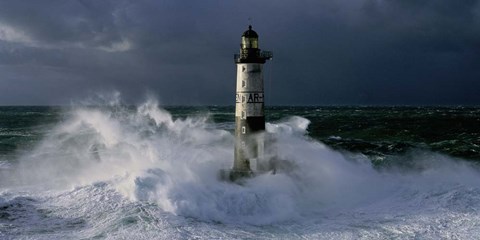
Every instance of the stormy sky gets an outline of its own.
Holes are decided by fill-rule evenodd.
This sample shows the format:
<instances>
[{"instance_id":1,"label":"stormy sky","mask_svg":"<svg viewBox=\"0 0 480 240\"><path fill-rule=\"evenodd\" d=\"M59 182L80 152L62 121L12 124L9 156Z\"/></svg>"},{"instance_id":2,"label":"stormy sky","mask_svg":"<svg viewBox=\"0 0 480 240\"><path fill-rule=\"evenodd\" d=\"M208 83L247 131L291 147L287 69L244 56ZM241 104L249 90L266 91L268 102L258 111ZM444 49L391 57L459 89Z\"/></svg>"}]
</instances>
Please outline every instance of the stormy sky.
<instances>
[{"instance_id":1,"label":"stormy sky","mask_svg":"<svg viewBox=\"0 0 480 240\"><path fill-rule=\"evenodd\" d=\"M108 94L118 90L124 101L134 103L142 101L147 94L157 96L163 105L234 105L236 67L232 55L238 51L241 35L250 22L259 35L260 49L274 51L274 60L265 64L265 83L266 105L325 105L336 104L393 105L480 104L480 0L323 0L219 1L101 0L52 0L46 1L30 0L14 1L0 0L0 105L62 105L81 100L96 94Z\"/></svg>"}]
</instances>

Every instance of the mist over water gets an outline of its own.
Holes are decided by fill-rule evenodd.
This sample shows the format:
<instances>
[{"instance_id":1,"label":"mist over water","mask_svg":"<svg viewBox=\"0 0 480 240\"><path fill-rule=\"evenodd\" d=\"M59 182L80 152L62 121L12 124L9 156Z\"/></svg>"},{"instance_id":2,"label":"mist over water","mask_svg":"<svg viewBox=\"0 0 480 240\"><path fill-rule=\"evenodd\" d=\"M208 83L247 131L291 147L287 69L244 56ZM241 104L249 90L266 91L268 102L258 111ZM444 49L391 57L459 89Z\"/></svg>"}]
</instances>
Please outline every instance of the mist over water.
<instances>
[{"instance_id":1,"label":"mist over water","mask_svg":"<svg viewBox=\"0 0 480 240\"><path fill-rule=\"evenodd\" d=\"M134 108L124 107L116 100L100 107L82 106L72 108L65 115L32 150L21 154L12 162L4 162L0 171L0 238L62 238L66 237L137 238L281 238L380 238L391 237L414 238L463 238L478 236L480 220L480 172L474 164L437 153L415 150L396 157L404 159L414 159L412 166L395 165L382 168L374 167L366 155L339 152L308 136L309 119L293 116L267 124L269 156L283 160L290 168L273 174L267 173L246 180L240 185L219 180L218 171L232 166L234 141L232 132L218 127L208 113L191 115L184 118L174 118L171 113L159 107L154 98Z\"/></svg>"}]
</instances>

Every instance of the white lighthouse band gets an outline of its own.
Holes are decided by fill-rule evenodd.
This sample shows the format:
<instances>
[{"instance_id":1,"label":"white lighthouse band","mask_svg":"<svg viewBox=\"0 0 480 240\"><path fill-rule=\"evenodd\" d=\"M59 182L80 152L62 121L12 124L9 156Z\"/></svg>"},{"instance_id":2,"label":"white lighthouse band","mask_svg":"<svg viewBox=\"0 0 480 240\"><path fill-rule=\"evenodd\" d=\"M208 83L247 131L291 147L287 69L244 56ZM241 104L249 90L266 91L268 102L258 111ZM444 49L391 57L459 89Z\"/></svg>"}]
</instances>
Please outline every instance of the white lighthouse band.
<instances>
[{"instance_id":1,"label":"white lighthouse band","mask_svg":"<svg viewBox=\"0 0 480 240\"><path fill-rule=\"evenodd\" d=\"M264 116L264 92L263 83L262 64L254 63L242 63L237 65L236 108L236 117L253 117Z\"/></svg>"}]
</instances>

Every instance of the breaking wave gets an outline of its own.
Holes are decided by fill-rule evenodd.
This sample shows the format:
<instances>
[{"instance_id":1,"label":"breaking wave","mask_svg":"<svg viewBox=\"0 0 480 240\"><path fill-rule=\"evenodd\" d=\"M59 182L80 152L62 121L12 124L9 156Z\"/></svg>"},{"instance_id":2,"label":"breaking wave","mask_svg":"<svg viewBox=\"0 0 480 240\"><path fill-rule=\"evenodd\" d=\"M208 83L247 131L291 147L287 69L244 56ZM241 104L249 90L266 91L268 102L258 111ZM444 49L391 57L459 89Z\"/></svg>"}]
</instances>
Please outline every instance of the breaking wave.
<instances>
[{"instance_id":1,"label":"breaking wave","mask_svg":"<svg viewBox=\"0 0 480 240\"><path fill-rule=\"evenodd\" d=\"M309 137L307 133L309 119L295 116L266 126L272 140L268 142L275 157L288 163L289 169L275 174L267 173L246 180L240 185L218 179L218 171L232 166L234 138L231 132L216 127L207 114L175 119L152 99L135 108L124 107L117 103L106 107L76 107L67 114L32 151L19 157L14 164L1 164L9 171L0 171L0 237L22 236L26 234L48 238L61 238L66 236L114 238L132 236L139 238L165 237L180 238L254 237L273 238L329 238L440 237L449 238L477 236L480 212L480 174L477 167L467 162L431 152L411 152L399 159L414 159L414 164L406 168L400 165L381 168L374 167L368 158L362 155L340 153Z\"/></svg>"}]
</instances>

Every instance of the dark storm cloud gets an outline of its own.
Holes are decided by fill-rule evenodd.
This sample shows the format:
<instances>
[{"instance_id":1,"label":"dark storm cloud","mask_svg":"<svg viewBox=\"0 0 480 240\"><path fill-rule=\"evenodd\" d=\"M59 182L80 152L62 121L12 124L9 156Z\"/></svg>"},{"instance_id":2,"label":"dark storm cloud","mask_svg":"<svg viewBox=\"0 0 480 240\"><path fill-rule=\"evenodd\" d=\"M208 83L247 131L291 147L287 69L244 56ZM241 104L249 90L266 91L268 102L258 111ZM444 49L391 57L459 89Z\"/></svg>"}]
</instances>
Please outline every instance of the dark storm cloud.
<instances>
[{"instance_id":1,"label":"dark storm cloud","mask_svg":"<svg viewBox=\"0 0 480 240\"><path fill-rule=\"evenodd\" d=\"M117 8L123 7L119 0L118 6L106 1L54 1L48 1L48 3L37 1L7 1L0 3L0 21L13 27L24 33L39 45L45 47L76 46L107 46L113 42L122 40L116 20L120 18Z\"/></svg>"},{"instance_id":2,"label":"dark storm cloud","mask_svg":"<svg viewBox=\"0 0 480 240\"><path fill-rule=\"evenodd\" d=\"M147 92L157 94L164 104L233 104L235 81L235 67L231 55L238 50L240 36L248 24L247 18L252 17L254 28L259 34L261 48L274 51L275 59L266 64L266 91L268 104L480 104L480 76L478 56L480 52L480 1L415 0L305 1L74 1L33 1L0 1L0 104L64 104L73 99L80 99L95 91L119 90L127 101L140 101Z\"/></svg>"}]
</instances>

